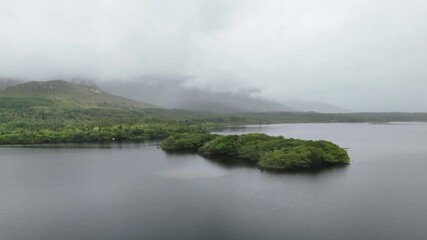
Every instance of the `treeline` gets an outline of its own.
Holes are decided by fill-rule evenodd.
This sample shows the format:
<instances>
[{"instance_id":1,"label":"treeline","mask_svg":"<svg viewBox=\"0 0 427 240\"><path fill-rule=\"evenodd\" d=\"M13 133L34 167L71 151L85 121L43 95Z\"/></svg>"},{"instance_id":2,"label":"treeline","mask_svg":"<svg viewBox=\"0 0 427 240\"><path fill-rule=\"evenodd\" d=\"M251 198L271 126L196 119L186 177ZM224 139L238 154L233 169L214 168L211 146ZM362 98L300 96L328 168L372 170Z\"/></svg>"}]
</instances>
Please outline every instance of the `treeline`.
<instances>
[{"instance_id":1,"label":"treeline","mask_svg":"<svg viewBox=\"0 0 427 240\"><path fill-rule=\"evenodd\" d=\"M370 112L348 113L328 113L306 112L265 112L263 113L241 113L229 114L232 116L238 117L242 119L246 122L250 122L254 124L273 123L339 123L337 122L346 123L353 123L368 122L372 123L395 122L412 122L416 121L423 122L427 122L427 113L417 112L419 113L391 112Z\"/></svg>"},{"instance_id":2,"label":"treeline","mask_svg":"<svg viewBox=\"0 0 427 240\"><path fill-rule=\"evenodd\" d=\"M133 141L131 142L141 141L149 139L163 139L173 135L191 132L192 133L207 134L211 127L212 126L206 124L202 125L173 124L159 124L152 123L148 124L140 124L130 125L122 124L104 127L82 126L75 126L57 129L45 128L34 129L18 128L8 131L0 131L0 144L29 144L52 143L73 143L96 142L112 142Z\"/></svg>"}]
</instances>

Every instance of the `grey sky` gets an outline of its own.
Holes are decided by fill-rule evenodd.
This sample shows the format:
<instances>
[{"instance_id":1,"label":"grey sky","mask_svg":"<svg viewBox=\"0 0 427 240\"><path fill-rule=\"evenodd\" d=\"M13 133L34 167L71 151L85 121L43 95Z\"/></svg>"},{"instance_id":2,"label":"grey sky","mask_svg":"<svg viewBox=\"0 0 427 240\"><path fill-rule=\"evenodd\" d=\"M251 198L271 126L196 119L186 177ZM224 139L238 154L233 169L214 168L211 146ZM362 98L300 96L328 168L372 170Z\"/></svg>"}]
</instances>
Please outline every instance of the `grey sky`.
<instances>
[{"instance_id":1,"label":"grey sky","mask_svg":"<svg viewBox=\"0 0 427 240\"><path fill-rule=\"evenodd\" d=\"M427 111L427 2L423 0L292 0L152 0L148 1L136 0L1 0L0 15L0 75L7 77L22 77L30 79L44 79L59 76L72 76L77 75L100 79L129 79L144 75L191 76L188 85L217 90L231 90L255 88L261 89L260 96L281 101L290 100L324 101L357 111Z\"/></svg>"}]
</instances>

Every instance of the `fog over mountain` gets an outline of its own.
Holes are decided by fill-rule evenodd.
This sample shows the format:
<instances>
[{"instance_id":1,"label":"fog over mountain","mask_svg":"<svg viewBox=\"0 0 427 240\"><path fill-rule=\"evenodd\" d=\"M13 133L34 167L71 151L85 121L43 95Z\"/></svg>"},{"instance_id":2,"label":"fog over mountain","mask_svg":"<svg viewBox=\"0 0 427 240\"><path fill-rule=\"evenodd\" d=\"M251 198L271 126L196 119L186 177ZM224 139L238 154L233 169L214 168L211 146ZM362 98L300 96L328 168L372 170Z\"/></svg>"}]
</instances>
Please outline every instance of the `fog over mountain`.
<instances>
[{"instance_id":1,"label":"fog over mountain","mask_svg":"<svg viewBox=\"0 0 427 240\"><path fill-rule=\"evenodd\" d=\"M11 86L13 86L21 83L23 82L17 79L4 78L0 78L0 91L1 91Z\"/></svg>"},{"instance_id":2,"label":"fog over mountain","mask_svg":"<svg viewBox=\"0 0 427 240\"><path fill-rule=\"evenodd\" d=\"M330 104L355 111L427 111L427 16L427 2L420 0L399 1L395 0L328 0L324 1L306 0L295 1L283 0L173 0L110 0L106 1L92 0L3 0L0 12L0 76L5 79L42 80L73 78L78 75L102 85L127 84L152 76L150 82L160 78L171 80L162 84L171 86L181 80L182 87L195 93L229 93L223 96L248 95L287 105L292 102L318 102ZM172 95L164 94L165 101L172 101Z\"/></svg>"},{"instance_id":3,"label":"fog over mountain","mask_svg":"<svg viewBox=\"0 0 427 240\"><path fill-rule=\"evenodd\" d=\"M144 102L150 102L166 108L195 110L198 111L223 112L250 112L293 111L300 111L290 106L285 105L278 102L262 98L257 95L258 89L242 89L236 92L222 91L212 91L205 89L185 86L187 80L183 79L172 80L167 77L162 77L145 76L134 81L120 82L115 81L103 82L98 82L98 86L107 91L119 95L124 96Z\"/></svg>"},{"instance_id":4,"label":"fog over mountain","mask_svg":"<svg viewBox=\"0 0 427 240\"><path fill-rule=\"evenodd\" d=\"M264 98L258 89L241 89L235 92L218 90L213 92L207 89L186 86L186 78L177 79L173 80L168 78L168 76L159 77L151 76L145 76L133 81L122 82L112 81L101 81L96 84L109 92L122 96L132 98L144 102L150 102L168 108L176 108L203 111L226 112L248 112L283 111L313 111L327 113L338 113L349 112L351 111L331 104L320 102L298 101L281 102ZM71 80L78 83L83 80Z\"/></svg>"},{"instance_id":5,"label":"fog over mountain","mask_svg":"<svg viewBox=\"0 0 427 240\"><path fill-rule=\"evenodd\" d=\"M314 111L324 113L337 113L348 112L350 111L330 104L319 102L294 101L283 104L277 101L266 99L259 95L259 89L241 89L237 92L227 91L213 91L208 89L186 86L187 81L185 77L179 78L169 78L169 76L145 76L131 81L96 81L82 77L63 77L62 80L76 84L85 88L89 87L128 98L134 99L141 102L152 103L151 107L162 108L183 109L199 111L218 112L226 113L229 112L273 112L278 111L285 112ZM19 85L20 87L23 80L15 79L0 79L0 95L9 90L8 87ZM33 95L30 91L20 95ZM48 84L53 81L40 81ZM31 91L33 88L26 88ZM71 87L70 91L76 87ZM58 82L57 80L52 82ZM29 86L24 84L23 86Z\"/></svg>"}]
</instances>

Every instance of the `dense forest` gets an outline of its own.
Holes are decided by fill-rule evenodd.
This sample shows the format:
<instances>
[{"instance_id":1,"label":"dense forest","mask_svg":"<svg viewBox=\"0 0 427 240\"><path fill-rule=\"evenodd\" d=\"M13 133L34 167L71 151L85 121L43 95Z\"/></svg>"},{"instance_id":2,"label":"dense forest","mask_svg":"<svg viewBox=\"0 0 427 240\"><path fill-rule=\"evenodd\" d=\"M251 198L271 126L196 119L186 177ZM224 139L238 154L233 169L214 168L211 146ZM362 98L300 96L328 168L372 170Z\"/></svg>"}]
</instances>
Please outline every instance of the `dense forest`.
<instances>
[{"instance_id":1,"label":"dense forest","mask_svg":"<svg viewBox=\"0 0 427 240\"><path fill-rule=\"evenodd\" d=\"M3 98L0 98L0 144L56 143L63 142L97 142L120 141L138 141L148 139L159 139L164 138L174 133L187 132L206 132L209 128L209 124L200 122L191 122L190 119L196 119L196 116L189 116L178 111L169 111L135 108L114 108L104 107L92 108L70 107L62 105L62 102L43 98Z\"/></svg>"}]
</instances>

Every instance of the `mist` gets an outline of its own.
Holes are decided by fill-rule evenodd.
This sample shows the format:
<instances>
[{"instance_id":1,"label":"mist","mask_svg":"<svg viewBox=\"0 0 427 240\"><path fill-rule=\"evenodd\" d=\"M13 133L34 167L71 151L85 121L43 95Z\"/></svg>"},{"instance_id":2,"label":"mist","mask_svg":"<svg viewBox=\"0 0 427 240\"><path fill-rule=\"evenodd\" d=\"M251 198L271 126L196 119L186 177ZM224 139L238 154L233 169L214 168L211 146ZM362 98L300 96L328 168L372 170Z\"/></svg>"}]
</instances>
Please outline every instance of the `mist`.
<instances>
[{"instance_id":1,"label":"mist","mask_svg":"<svg viewBox=\"0 0 427 240\"><path fill-rule=\"evenodd\" d=\"M427 111L427 44L427 2L419 0L398 1L394 0L369 1L365 0L323 1L308 0L294 1L216 0L152 0L148 1L126 0L117 1L85 0L62 1L56 0L25 1L21 0L3 0L0 10L0 76L7 78L42 80L80 76L106 85L111 83L124 84L150 76L153 82L165 75L171 81L182 81L182 85L188 88L204 89L213 92L239 92L249 89L258 89L253 95L278 102L301 101L317 101L330 103L354 111Z\"/></svg>"}]
</instances>

